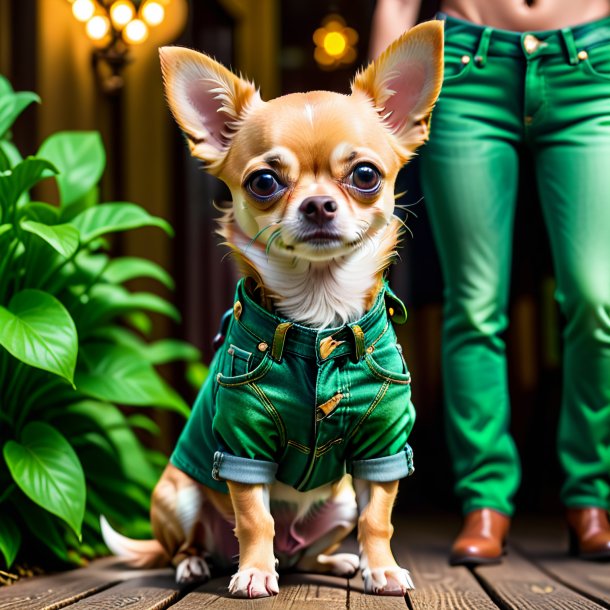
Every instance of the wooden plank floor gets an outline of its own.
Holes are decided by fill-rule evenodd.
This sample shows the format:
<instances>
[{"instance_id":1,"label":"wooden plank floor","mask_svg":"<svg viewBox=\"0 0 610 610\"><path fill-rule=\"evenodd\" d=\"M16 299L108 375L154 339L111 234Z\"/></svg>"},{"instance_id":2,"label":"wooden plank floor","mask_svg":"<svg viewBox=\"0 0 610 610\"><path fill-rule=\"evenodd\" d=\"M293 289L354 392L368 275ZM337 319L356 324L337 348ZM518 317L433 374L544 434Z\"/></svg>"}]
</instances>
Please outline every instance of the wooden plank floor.
<instances>
[{"instance_id":1,"label":"wooden plank floor","mask_svg":"<svg viewBox=\"0 0 610 610\"><path fill-rule=\"evenodd\" d=\"M529 610L538 609L579 610L610 609L610 564L580 561L566 556L567 539L560 521L524 519L515 522L507 555L502 565L482 567L472 570L461 567L448 567L447 551L460 523L455 518L426 516L398 519L395 537L396 554L401 564L410 569L417 588L405 598L384 598L364 594L360 576L350 580L315 575L281 574L280 593L277 597L258 600L231 599L227 594L228 576L214 578L203 586L182 588L175 584L171 569L131 571L112 558L96 561L89 568L25 580L9 587L0 588L0 610L55 610L63 607L72 610L107 610L119 608L130 610L192 610L207 608L251 610L285 609L330 610L346 609L355 610L395 609L426 610ZM353 539L346 545L354 547Z\"/></svg>"}]
</instances>

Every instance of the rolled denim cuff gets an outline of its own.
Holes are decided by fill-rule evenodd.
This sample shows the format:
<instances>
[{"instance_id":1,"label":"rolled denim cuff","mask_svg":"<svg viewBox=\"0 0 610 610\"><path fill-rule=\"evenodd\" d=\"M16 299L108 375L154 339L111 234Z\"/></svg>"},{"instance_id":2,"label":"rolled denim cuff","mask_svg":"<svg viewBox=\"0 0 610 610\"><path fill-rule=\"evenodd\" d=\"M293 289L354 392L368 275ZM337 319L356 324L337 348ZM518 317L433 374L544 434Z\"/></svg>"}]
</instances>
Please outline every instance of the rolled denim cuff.
<instances>
[{"instance_id":1,"label":"rolled denim cuff","mask_svg":"<svg viewBox=\"0 0 610 610\"><path fill-rule=\"evenodd\" d=\"M414 473L413 458L413 453L410 446L406 445L404 450L397 454L384 457L365 460L358 460L351 463L351 473L354 478L378 482L388 482L400 479L409 476Z\"/></svg>"},{"instance_id":2,"label":"rolled denim cuff","mask_svg":"<svg viewBox=\"0 0 610 610\"><path fill-rule=\"evenodd\" d=\"M278 467L276 463L267 461L248 458L238 457L230 454L217 451L214 455L212 471L212 477L216 480L225 480L248 484L270 484L275 481L275 477Z\"/></svg>"}]
</instances>

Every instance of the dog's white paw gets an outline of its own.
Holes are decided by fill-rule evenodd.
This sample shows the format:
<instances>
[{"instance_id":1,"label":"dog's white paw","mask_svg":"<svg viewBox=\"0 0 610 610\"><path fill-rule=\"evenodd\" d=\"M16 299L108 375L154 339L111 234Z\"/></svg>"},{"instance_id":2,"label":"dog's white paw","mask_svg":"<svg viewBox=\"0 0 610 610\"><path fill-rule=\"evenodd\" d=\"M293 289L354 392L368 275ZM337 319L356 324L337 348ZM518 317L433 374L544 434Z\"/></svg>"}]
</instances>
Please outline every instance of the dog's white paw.
<instances>
[{"instance_id":1,"label":"dog's white paw","mask_svg":"<svg viewBox=\"0 0 610 610\"><path fill-rule=\"evenodd\" d=\"M328 555L320 554L317 558L318 562L323 565L328 567L331 574L342 577L352 577L357 571L359 567L359 559L358 555L347 553L336 553L338 554Z\"/></svg>"},{"instance_id":2,"label":"dog's white paw","mask_svg":"<svg viewBox=\"0 0 610 610\"><path fill-rule=\"evenodd\" d=\"M267 572L254 568L248 568L237 572L231 579L229 586L229 591L232 595L237 597L254 598L266 597L278 594L279 590L278 580L279 576L276 572Z\"/></svg>"},{"instance_id":3,"label":"dog's white paw","mask_svg":"<svg viewBox=\"0 0 610 610\"><path fill-rule=\"evenodd\" d=\"M364 588L366 593L371 593L379 595L400 596L404 596L407 590L414 589L414 585L408 570L396 566L390 567L372 569L367 568L363 570L362 574L364 581Z\"/></svg>"},{"instance_id":4,"label":"dog's white paw","mask_svg":"<svg viewBox=\"0 0 610 610\"><path fill-rule=\"evenodd\" d=\"M210 578L210 571L206 561L201 556L189 556L178 564L176 571L176 582L182 584L197 582L207 582Z\"/></svg>"}]
</instances>

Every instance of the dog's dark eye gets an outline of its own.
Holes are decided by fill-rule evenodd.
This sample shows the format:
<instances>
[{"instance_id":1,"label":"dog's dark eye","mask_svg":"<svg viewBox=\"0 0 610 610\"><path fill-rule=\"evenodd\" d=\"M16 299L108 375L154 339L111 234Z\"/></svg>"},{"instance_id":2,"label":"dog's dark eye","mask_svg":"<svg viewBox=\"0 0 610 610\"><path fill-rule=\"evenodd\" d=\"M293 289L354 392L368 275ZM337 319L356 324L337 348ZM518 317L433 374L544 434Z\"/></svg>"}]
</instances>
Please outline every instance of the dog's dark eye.
<instances>
[{"instance_id":1,"label":"dog's dark eye","mask_svg":"<svg viewBox=\"0 0 610 610\"><path fill-rule=\"evenodd\" d=\"M357 189L367 194L371 194L377 191L381 184L381 173L372 164L366 163L361 163L355 167L351 174L351 184Z\"/></svg>"},{"instance_id":2,"label":"dog's dark eye","mask_svg":"<svg viewBox=\"0 0 610 610\"><path fill-rule=\"evenodd\" d=\"M245 184L246 189L256 198L262 200L268 200L274 198L279 194L285 190L285 185L281 183L278 177L271 170L260 170L248 178Z\"/></svg>"}]
</instances>

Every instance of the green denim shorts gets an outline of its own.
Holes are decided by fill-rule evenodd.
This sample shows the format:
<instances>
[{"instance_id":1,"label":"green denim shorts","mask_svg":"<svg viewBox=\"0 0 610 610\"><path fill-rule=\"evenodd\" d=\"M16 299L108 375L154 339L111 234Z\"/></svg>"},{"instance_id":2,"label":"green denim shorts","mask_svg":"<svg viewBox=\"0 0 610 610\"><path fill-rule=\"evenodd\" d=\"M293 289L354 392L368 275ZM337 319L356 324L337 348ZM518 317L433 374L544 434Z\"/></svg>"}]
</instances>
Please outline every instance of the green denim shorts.
<instances>
[{"instance_id":1,"label":"green denim shorts","mask_svg":"<svg viewBox=\"0 0 610 610\"><path fill-rule=\"evenodd\" d=\"M223 343L212 361L208 378L201 390L171 458L172 464L212 489L227 492L226 480L254 484L269 484L277 480L303 491L335 481L347 472L357 478L375 481L393 481L409 475L413 472L412 450L406 442L415 418L410 389L411 379L391 322L404 322L407 316L404 306L386 285L380 292L372 308L356 323L319 331L284 320L260 307L249 295L242 279L237 286L235 302Z\"/></svg>"}]
</instances>

